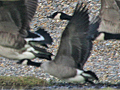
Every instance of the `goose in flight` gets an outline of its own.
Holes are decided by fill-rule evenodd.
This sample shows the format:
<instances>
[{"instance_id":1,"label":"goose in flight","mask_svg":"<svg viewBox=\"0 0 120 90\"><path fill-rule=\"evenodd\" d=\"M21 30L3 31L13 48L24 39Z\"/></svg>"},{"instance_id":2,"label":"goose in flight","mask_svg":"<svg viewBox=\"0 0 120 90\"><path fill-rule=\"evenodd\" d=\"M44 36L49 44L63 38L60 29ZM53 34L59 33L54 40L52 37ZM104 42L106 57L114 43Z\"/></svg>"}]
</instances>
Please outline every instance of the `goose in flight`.
<instances>
[{"instance_id":1,"label":"goose in flight","mask_svg":"<svg viewBox=\"0 0 120 90\"><path fill-rule=\"evenodd\" d=\"M62 34L60 45L58 50L57 55L56 55L54 60L41 63L42 62L34 62L30 60L21 60L18 62L16 63L21 64L30 65L34 66L39 67L45 71L45 72L50 74L52 75L68 82L77 82L84 83L89 82L93 84L94 79L95 80L98 80L98 78L94 72L90 71L84 71L83 68L84 63L86 62L90 54L90 50L92 49L92 41L86 38L88 33L87 33L89 29L89 23L88 8L87 10L86 6L87 5L83 6L83 3L78 3L75 8L74 13L71 20L70 20Z\"/></svg>"}]
</instances>

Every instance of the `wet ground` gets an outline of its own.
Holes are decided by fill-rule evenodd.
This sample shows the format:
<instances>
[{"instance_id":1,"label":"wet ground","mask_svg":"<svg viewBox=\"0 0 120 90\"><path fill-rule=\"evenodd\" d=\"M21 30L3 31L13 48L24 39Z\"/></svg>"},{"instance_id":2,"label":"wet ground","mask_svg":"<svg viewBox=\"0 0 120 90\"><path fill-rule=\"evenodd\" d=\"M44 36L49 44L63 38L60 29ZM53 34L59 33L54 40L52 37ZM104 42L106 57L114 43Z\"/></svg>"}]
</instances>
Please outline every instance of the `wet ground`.
<instances>
[{"instance_id":1,"label":"wet ground","mask_svg":"<svg viewBox=\"0 0 120 90\"><path fill-rule=\"evenodd\" d=\"M31 89L38 90L38 89L41 90L88 90L88 89L92 90L103 89L104 87L104 90L107 89L105 90L109 90L111 87L111 90L120 89L120 84L103 84L89 85L91 84L87 85L73 84L66 84L60 83L62 84L53 85L55 86L45 87L35 87Z\"/></svg>"},{"instance_id":2,"label":"wet ground","mask_svg":"<svg viewBox=\"0 0 120 90\"><path fill-rule=\"evenodd\" d=\"M120 88L120 84L112 84L106 83L102 84L104 83L100 83L93 85L89 84L83 85L79 84L67 83L57 83L51 86L44 86L42 87L38 86L30 87L26 86L24 87L20 86L22 87L19 87L15 86L17 87L11 86L4 86L0 87L1 89L2 90L119 90Z\"/></svg>"}]
</instances>

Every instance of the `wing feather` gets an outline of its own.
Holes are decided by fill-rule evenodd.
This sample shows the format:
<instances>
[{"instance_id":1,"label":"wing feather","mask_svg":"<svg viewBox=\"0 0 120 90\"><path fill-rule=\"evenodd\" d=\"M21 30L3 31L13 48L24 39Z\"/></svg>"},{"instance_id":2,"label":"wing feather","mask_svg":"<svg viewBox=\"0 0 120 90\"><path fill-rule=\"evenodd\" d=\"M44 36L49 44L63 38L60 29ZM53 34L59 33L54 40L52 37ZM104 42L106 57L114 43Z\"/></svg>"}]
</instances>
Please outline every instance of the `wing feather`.
<instances>
[{"instance_id":1,"label":"wing feather","mask_svg":"<svg viewBox=\"0 0 120 90\"><path fill-rule=\"evenodd\" d=\"M89 29L89 23L88 8L87 10L86 6L87 5L83 6L83 3L78 3L76 6L75 10L71 19L63 32L61 39L60 45L59 48L58 53L55 58L56 58L55 61L57 63L63 63L61 64L66 65L68 66L77 68L82 69L84 64L87 60L88 56L89 57L92 44L92 41L88 41L90 40L86 39L87 33ZM69 60L69 64L68 62Z\"/></svg>"},{"instance_id":2,"label":"wing feather","mask_svg":"<svg viewBox=\"0 0 120 90\"><path fill-rule=\"evenodd\" d=\"M38 5L38 0L26 0L27 12L28 16L28 20L31 21L34 15Z\"/></svg>"}]
</instances>

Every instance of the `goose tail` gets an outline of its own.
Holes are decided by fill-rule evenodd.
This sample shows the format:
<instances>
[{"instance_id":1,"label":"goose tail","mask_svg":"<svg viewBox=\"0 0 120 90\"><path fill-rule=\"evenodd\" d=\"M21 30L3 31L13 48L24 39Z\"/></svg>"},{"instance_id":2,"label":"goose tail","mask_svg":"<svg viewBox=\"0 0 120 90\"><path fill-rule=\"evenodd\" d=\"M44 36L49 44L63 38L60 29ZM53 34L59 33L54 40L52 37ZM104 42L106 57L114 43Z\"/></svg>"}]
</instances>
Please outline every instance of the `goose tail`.
<instances>
[{"instance_id":1,"label":"goose tail","mask_svg":"<svg viewBox=\"0 0 120 90\"><path fill-rule=\"evenodd\" d=\"M86 81L87 82L88 82L92 84L94 84L93 80L99 81L99 79L95 73L89 70L90 71L85 71L81 74L85 77Z\"/></svg>"},{"instance_id":2,"label":"goose tail","mask_svg":"<svg viewBox=\"0 0 120 90\"><path fill-rule=\"evenodd\" d=\"M36 50L34 51L38 51L38 53L34 52L33 53L36 57L49 60L52 60L51 57L53 54L47 51L45 51L47 50L36 46L31 46Z\"/></svg>"},{"instance_id":3,"label":"goose tail","mask_svg":"<svg viewBox=\"0 0 120 90\"><path fill-rule=\"evenodd\" d=\"M39 62L34 62L29 59L22 59L24 60L20 60L16 63L19 64L26 65L30 66L29 65L33 66L40 67L42 63L41 62L37 63Z\"/></svg>"},{"instance_id":4,"label":"goose tail","mask_svg":"<svg viewBox=\"0 0 120 90\"><path fill-rule=\"evenodd\" d=\"M26 51L25 50L22 56L24 57L19 60L24 59L32 59L37 57L38 58L43 59L52 60L51 57L53 54L47 51L46 49L42 48L41 48L37 46L26 44L24 48L23 47L23 51L25 47Z\"/></svg>"}]
</instances>

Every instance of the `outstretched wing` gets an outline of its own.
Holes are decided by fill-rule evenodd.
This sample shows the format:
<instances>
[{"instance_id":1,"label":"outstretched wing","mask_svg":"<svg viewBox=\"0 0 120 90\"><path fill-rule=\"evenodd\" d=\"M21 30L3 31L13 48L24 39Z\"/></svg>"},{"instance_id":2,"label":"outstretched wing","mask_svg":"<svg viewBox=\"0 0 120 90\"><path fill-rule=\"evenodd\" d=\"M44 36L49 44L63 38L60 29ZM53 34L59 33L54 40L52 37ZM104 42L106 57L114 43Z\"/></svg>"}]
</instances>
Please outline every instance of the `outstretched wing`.
<instances>
[{"instance_id":1,"label":"outstretched wing","mask_svg":"<svg viewBox=\"0 0 120 90\"><path fill-rule=\"evenodd\" d=\"M87 55L88 58L91 46L90 44L91 44L87 38L86 40L87 32L89 29L89 21L88 10L85 5L84 7L82 2L82 4L80 4L78 3L76 7L72 18L71 19L63 32L61 39L61 40L58 52L56 56L55 61L57 63L63 63L61 64L66 65L71 67L75 67L80 69L84 68L82 66L80 65L85 63L84 59Z\"/></svg>"},{"instance_id":2,"label":"outstretched wing","mask_svg":"<svg viewBox=\"0 0 120 90\"><path fill-rule=\"evenodd\" d=\"M37 6L38 0L22 0L24 1L20 0L22 1L18 3L22 5L17 7L20 13L22 26L20 30L19 31L23 37L25 37L29 34L25 31L28 30L29 30L29 24L33 17L35 13Z\"/></svg>"},{"instance_id":3,"label":"outstretched wing","mask_svg":"<svg viewBox=\"0 0 120 90\"><path fill-rule=\"evenodd\" d=\"M25 5L26 3L27 8L28 20L31 21L35 13L36 9L38 5L38 0L26 0Z\"/></svg>"},{"instance_id":4,"label":"outstretched wing","mask_svg":"<svg viewBox=\"0 0 120 90\"><path fill-rule=\"evenodd\" d=\"M99 16L95 16L97 17L93 17L91 21L89 26L89 30L88 33L89 33L87 37L89 40L94 40L99 36L100 32L98 30L101 20Z\"/></svg>"},{"instance_id":5,"label":"outstretched wing","mask_svg":"<svg viewBox=\"0 0 120 90\"><path fill-rule=\"evenodd\" d=\"M74 27L73 28L74 33L72 34L71 41L72 48L71 50L71 54L74 59L76 68L82 69L84 65L84 64L87 60L89 55L90 55L90 51L92 47L92 42L86 39L87 33L89 29L89 21L88 10L85 5L84 7L82 3L80 8L78 4L75 11L76 12L74 12L72 20L70 21L72 25L77 24L79 24L71 27L70 28ZM76 18L77 14L78 16L80 17ZM80 12L77 11L81 10L80 11Z\"/></svg>"}]
</instances>

